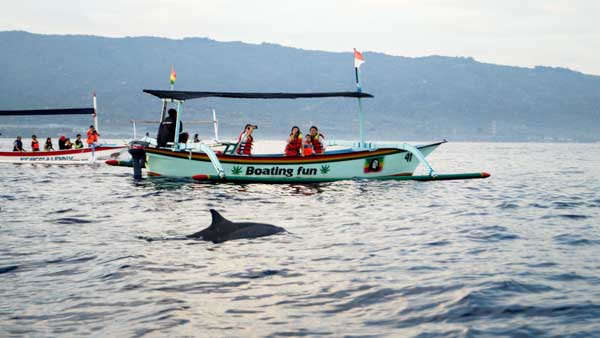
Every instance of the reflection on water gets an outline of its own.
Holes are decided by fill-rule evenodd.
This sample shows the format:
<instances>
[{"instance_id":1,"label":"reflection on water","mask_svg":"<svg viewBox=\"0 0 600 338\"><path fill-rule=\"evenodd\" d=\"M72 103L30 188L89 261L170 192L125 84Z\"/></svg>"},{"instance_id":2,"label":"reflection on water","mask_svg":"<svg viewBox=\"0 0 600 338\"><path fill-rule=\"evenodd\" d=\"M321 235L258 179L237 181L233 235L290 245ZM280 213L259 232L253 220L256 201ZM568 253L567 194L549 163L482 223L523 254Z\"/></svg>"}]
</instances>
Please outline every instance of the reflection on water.
<instances>
[{"instance_id":1,"label":"reflection on water","mask_svg":"<svg viewBox=\"0 0 600 338\"><path fill-rule=\"evenodd\" d=\"M130 168L21 165L0 164L0 336L318 336L591 336L600 332L599 244L600 184L596 176L600 161L599 145L557 144L500 144L452 143L443 145L430 159L439 173L490 171L493 177L486 180L432 182L350 181L314 184L211 184L155 177L134 182ZM180 238L210 225L210 207L232 220L271 223L288 229L288 234L216 244L193 240L147 241L141 238Z\"/></svg>"}]
</instances>

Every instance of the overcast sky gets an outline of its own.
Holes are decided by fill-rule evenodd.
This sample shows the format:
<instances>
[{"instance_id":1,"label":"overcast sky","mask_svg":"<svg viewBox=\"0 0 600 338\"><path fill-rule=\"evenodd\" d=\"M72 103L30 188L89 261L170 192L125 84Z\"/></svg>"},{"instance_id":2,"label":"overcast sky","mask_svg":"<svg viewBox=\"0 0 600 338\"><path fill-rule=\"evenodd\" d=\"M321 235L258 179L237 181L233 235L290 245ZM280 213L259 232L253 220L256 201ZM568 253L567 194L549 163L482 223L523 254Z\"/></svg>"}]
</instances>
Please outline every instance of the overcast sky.
<instances>
[{"instance_id":1,"label":"overcast sky","mask_svg":"<svg viewBox=\"0 0 600 338\"><path fill-rule=\"evenodd\" d=\"M443 55L450 56L471 56L483 62L530 67L535 65L558 66L600 75L600 1L592 0L376 0L266 0L262 1L204 0L104 0L94 1L72 0L4 0L0 14L0 30L23 30L36 33L57 34L88 34L116 37L145 35L174 38L191 37L207 37L221 41L270 42L299 48L332 51L351 51L353 47L363 51L376 51L394 55L411 56Z\"/></svg>"}]
</instances>

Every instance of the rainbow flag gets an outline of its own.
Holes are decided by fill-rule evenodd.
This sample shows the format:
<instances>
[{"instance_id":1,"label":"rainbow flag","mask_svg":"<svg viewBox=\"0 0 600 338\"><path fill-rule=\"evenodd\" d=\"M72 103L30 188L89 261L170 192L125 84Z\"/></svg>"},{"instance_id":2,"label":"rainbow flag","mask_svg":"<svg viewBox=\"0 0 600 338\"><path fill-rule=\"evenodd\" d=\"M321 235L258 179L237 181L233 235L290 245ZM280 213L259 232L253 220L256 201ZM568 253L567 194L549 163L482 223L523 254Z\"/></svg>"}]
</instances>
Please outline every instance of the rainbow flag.
<instances>
[{"instance_id":1,"label":"rainbow flag","mask_svg":"<svg viewBox=\"0 0 600 338\"><path fill-rule=\"evenodd\" d=\"M174 84L176 80L176 73L174 69L173 64L171 68L170 79L170 84L173 85L174 85Z\"/></svg>"}]
</instances>

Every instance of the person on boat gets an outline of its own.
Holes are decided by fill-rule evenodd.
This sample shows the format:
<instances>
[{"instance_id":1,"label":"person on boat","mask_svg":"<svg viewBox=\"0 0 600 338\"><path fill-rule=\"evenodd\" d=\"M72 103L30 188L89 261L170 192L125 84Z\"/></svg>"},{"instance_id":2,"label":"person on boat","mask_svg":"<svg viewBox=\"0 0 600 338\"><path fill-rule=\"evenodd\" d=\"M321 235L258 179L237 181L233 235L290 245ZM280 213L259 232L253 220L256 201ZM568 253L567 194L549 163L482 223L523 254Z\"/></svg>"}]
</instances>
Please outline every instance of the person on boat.
<instances>
[{"instance_id":1,"label":"person on boat","mask_svg":"<svg viewBox=\"0 0 600 338\"><path fill-rule=\"evenodd\" d=\"M88 133L87 143L89 148L90 147L94 148L98 145L99 135L95 129L93 129L89 135Z\"/></svg>"},{"instance_id":2,"label":"person on boat","mask_svg":"<svg viewBox=\"0 0 600 338\"><path fill-rule=\"evenodd\" d=\"M200 143L199 135L197 132L194 136L193 141L195 143Z\"/></svg>"},{"instance_id":3,"label":"person on boat","mask_svg":"<svg viewBox=\"0 0 600 338\"><path fill-rule=\"evenodd\" d=\"M175 134L177 117L177 111L171 107L168 112L168 117L165 118L161 123L158 130L157 141L157 147L166 147L168 142L174 142L175 138ZM181 121L179 123L179 142L184 143L188 141L189 135L188 133L181 132L183 129L183 125Z\"/></svg>"},{"instance_id":4,"label":"person on boat","mask_svg":"<svg viewBox=\"0 0 600 338\"><path fill-rule=\"evenodd\" d=\"M17 137L13 144L13 151L17 152L21 152L25 151L23 148L22 139L21 141L21 136L17 136Z\"/></svg>"},{"instance_id":5,"label":"person on boat","mask_svg":"<svg viewBox=\"0 0 600 338\"><path fill-rule=\"evenodd\" d=\"M238 138L238 145L236 151L237 155L251 155L251 152L253 144L253 138L252 134L253 130L258 128L257 125L247 124Z\"/></svg>"},{"instance_id":6,"label":"person on boat","mask_svg":"<svg viewBox=\"0 0 600 338\"><path fill-rule=\"evenodd\" d=\"M304 135L303 148L303 154L304 156L308 156L313 155L313 149L312 138L310 134L305 136Z\"/></svg>"},{"instance_id":7,"label":"person on boat","mask_svg":"<svg viewBox=\"0 0 600 338\"><path fill-rule=\"evenodd\" d=\"M32 135L31 146L33 152L41 151L40 150L40 148L38 140L36 135Z\"/></svg>"},{"instance_id":8,"label":"person on boat","mask_svg":"<svg viewBox=\"0 0 600 338\"><path fill-rule=\"evenodd\" d=\"M58 142L59 150L65 150L65 143L66 137L63 135L61 135Z\"/></svg>"},{"instance_id":9,"label":"person on boat","mask_svg":"<svg viewBox=\"0 0 600 338\"><path fill-rule=\"evenodd\" d=\"M81 134L77 134L76 137L76 139L73 145L73 148L76 149L82 149L83 147L84 146L81 138Z\"/></svg>"},{"instance_id":10,"label":"person on boat","mask_svg":"<svg viewBox=\"0 0 600 338\"><path fill-rule=\"evenodd\" d=\"M298 126L293 126L291 130L290 135L287 140L287 144L284 152L286 156L303 156L302 145L303 136Z\"/></svg>"},{"instance_id":11,"label":"person on boat","mask_svg":"<svg viewBox=\"0 0 600 338\"><path fill-rule=\"evenodd\" d=\"M49 136L46 140L44 147L44 151L54 151L53 144L52 146L52 141L50 137Z\"/></svg>"},{"instance_id":12,"label":"person on boat","mask_svg":"<svg viewBox=\"0 0 600 338\"><path fill-rule=\"evenodd\" d=\"M70 138L66 138L64 142L64 148L65 150L69 150L72 149L73 145L70 140Z\"/></svg>"},{"instance_id":13,"label":"person on boat","mask_svg":"<svg viewBox=\"0 0 600 338\"><path fill-rule=\"evenodd\" d=\"M325 138L323 134L319 133L318 128L315 126L311 126L310 129L310 134L312 142L313 148L313 152L316 154L320 154L324 153L325 149L325 143L324 138Z\"/></svg>"}]
</instances>

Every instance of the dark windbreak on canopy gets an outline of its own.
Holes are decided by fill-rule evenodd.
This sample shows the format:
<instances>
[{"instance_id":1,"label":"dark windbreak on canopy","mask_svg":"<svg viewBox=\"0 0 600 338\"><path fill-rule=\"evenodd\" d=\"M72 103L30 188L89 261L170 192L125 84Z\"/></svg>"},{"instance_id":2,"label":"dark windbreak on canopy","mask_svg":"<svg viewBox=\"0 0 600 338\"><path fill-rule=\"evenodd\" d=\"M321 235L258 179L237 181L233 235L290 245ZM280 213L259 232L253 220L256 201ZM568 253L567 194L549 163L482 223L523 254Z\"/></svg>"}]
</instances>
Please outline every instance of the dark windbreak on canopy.
<instances>
[{"instance_id":1,"label":"dark windbreak on canopy","mask_svg":"<svg viewBox=\"0 0 600 338\"><path fill-rule=\"evenodd\" d=\"M162 99L186 100L211 97L249 99L287 99L310 98L346 97L357 98L372 98L373 95L361 92L327 92L305 93L269 93L247 92L208 92L186 91L154 90L143 89L144 92L155 96Z\"/></svg>"},{"instance_id":2,"label":"dark windbreak on canopy","mask_svg":"<svg viewBox=\"0 0 600 338\"><path fill-rule=\"evenodd\" d=\"M94 108L66 108L64 109L52 109L30 110L0 110L0 116L18 116L41 115L75 115L94 114Z\"/></svg>"}]
</instances>

